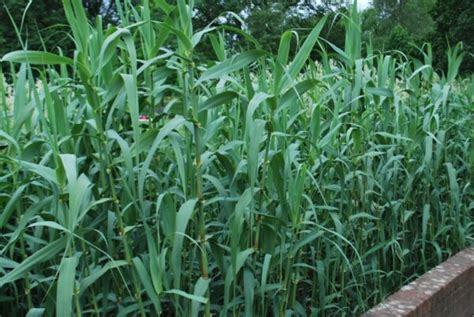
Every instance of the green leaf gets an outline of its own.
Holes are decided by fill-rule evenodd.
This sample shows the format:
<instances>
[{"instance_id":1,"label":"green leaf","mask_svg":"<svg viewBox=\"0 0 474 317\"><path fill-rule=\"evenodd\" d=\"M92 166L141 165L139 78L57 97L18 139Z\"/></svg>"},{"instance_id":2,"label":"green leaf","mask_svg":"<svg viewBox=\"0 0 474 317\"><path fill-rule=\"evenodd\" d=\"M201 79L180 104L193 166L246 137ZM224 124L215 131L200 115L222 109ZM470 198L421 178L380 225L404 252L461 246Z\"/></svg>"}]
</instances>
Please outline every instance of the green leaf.
<instances>
[{"instance_id":1,"label":"green leaf","mask_svg":"<svg viewBox=\"0 0 474 317\"><path fill-rule=\"evenodd\" d=\"M128 265L127 261L121 260L117 260L119 261L110 261L108 262L98 270L97 266L95 272L91 272L89 276L85 277L80 280L80 291L82 295L86 290L106 273L111 269L118 268Z\"/></svg>"},{"instance_id":2,"label":"green leaf","mask_svg":"<svg viewBox=\"0 0 474 317\"><path fill-rule=\"evenodd\" d=\"M145 288L145 291L151 300L154 306L157 313L160 314L161 312L161 308L160 301L153 287L149 274L140 258L136 257L134 259L133 257L133 262L138 273L138 275L142 283Z\"/></svg>"},{"instance_id":3,"label":"green leaf","mask_svg":"<svg viewBox=\"0 0 474 317\"><path fill-rule=\"evenodd\" d=\"M45 308L31 308L26 315L26 317L41 317L43 316L45 312Z\"/></svg>"},{"instance_id":4,"label":"green leaf","mask_svg":"<svg viewBox=\"0 0 474 317\"><path fill-rule=\"evenodd\" d=\"M44 247L34 253L23 261L16 267L11 271L6 274L0 278L0 287L3 287L6 283L11 283L21 278L38 264L45 262L54 258L54 256L65 248L67 240L65 236L54 241L49 243Z\"/></svg>"},{"instance_id":5,"label":"green leaf","mask_svg":"<svg viewBox=\"0 0 474 317\"><path fill-rule=\"evenodd\" d=\"M307 79L303 81L288 89L283 95L278 106L277 113L288 107L293 104L298 100L296 99L301 99L302 95L316 86L320 81L312 79Z\"/></svg>"},{"instance_id":6,"label":"green leaf","mask_svg":"<svg viewBox=\"0 0 474 317\"><path fill-rule=\"evenodd\" d=\"M260 296L264 296L265 288L269 274L270 265L272 256L271 254L265 254L264 260L262 268L261 280L260 285L261 283L260 290Z\"/></svg>"},{"instance_id":7,"label":"green leaf","mask_svg":"<svg viewBox=\"0 0 474 317\"><path fill-rule=\"evenodd\" d=\"M231 227L231 263L234 270L236 270L238 266L237 264L240 248L239 243L240 245L243 224L245 220L247 212L247 208L253 198L253 194L250 188L244 192L235 206L235 210L233 216ZM238 272L234 271L234 275Z\"/></svg>"},{"instance_id":8,"label":"green leaf","mask_svg":"<svg viewBox=\"0 0 474 317\"><path fill-rule=\"evenodd\" d=\"M18 188L17 188L6 205L2 211L0 215L0 229L4 227L8 222L8 221L15 209L14 209L17 204L17 203L22 197L23 193L27 187L27 185L22 185Z\"/></svg>"},{"instance_id":9,"label":"green leaf","mask_svg":"<svg viewBox=\"0 0 474 317\"><path fill-rule=\"evenodd\" d=\"M255 282L255 278L253 273L250 269L246 268L244 270L244 282L245 304L245 316L248 317L252 317L253 315L254 298Z\"/></svg>"},{"instance_id":10,"label":"green leaf","mask_svg":"<svg viewBox=\"0 0 474 317\"><path fill-rule=\"evenodd\" d=\"M221 105L227 104L229 103L234 99L239 97L239 94L233 91L227 91L214 95L207 99L199 105L199 112L203 112L212 109Z\"/></svg>"},{"instance_id":11,"label":"green leaf","mask_svg":"<svg viewBox=\"0 0 474 317\"><path fill-rule=\"evenodd\" d=\"M190 294L185 292L181 290L176 289L172 289L165 292L165 293L178 295L191 300L197 302L204 304L207 304L208 300L209 299L201 296L199 296Z\"/></svg>"},{"instance_id":12,"label":"green leaf","mask_svg":"<svg viewBox=\"0 0 474 317\"><path fill-rule=\"evenodd\" d=\"M121 74L124 82L127 99L128 108L130 113L134 135L135 143L138 144L140 139L139 116L139 105L136 79L133 75L127 74Z\"/></svg>"},{"instance_id":13,"label":"green leaf","mask_svg":"<svg viewBox=\"0 0 474 317\"><path fill-rule=\"evenodd\" d=\"M205 71L196 83L197 85L205 81L223 77L235 71L239 70L252 63L259 59L268 54L264 51L260 50L253 50L238 54L224 61L219 63Z\"/></svg>"},{"instance_id":14,"label":"green leaf","mask_svg":"<svg viewBox=\"0 0 474 317\"><path fill-rule=\"evenodd\" d=\"M174 281L175 288L180 288L181 280L181 276L183 272L181 268L182 262L182 253L184 238L188 224L194 211L197 201L196 199L192 199L183 204L176 215L176 225L175 234L172 252L172 270L175 272Z\"/></svg>"},{"instance_id":15,"label":"green leaf","mask_svg":"<svg viewBox=\"0 0 474 317\"><path fill-rule=\"evenodd\" d=\"M393 98L394 96L393 91L387 88L368 88L366 89L367 93L374 95L388 97Z\"/></svg>"},{"instance_id":16,"label":"green leaf","mask_svg":"<svg viewBox=\"0 0 474 317\"><path fill-rule=\"evenodd\" d=\"M324 16L313 29L306 39L288 68L288 74L283 75L283 77L278 87L285 88L290 81L295 79L307 61L311 53L313 48L317 41L320 33L327 19L327 16Z\"/></svg>"},{"instance_id":17,"label":"green leaf","mask_svg":"<svg viewBox=\"0 0 474 317\"><path fill-rule=\"evenodd\" d=\"M232 267L228 269L225 277L224 286L224 299L225 307L227 307L230 295L231 286L235 278L239 275L237 275L244 265L249 256L254 252L254 249L250 248L239 252L235 256L235 262L233 262Z\"/></svg>"},{"instance_id":18,"label":"green leaf","mask_svg":"<svg viewBox=\"0 0 474 317\"><path fill-rule=\"evenodd\" d=\"M379 220L379 218L372 215L364 212L361 212L350 216L349 219L351 221L357 220L360 219Z\"/></svg>"},{"instance_id":19,"label":"green leaf","mask_svg":"<svg viewBox=\"0 0 474 317\"><path fill-rule=\"evenodd\" d=\"M103 69L106 65L116 53L117 46L120 40L120 36L130 36L130 30L123 28L119 28L118 30L108 36L105 40L101 48L101 51L99 57L99 65L98 70Z\"/></svg>"},{"instance_id":20,"label":"green leaf","mask_svg":"<svg viewBox=\"0 0 474 317\"><path fill-rule=\"evenodd\" d=\"M194 287L194 290L193 295L200 299L204 299L209 287L210 279L203 279L201 276L196 283ZM194 317L198 317L199 315L199 311L200 305L202 302L198 300L193 299L191 312L191 316ZM206 303L207 301L209 299L206 299Z\"/></svg>"},{"instance_id":21,"label":"green leaf","mask_svg":"<svg viewBox=\"0 0 474 317\"><path fill-rule=\"evenodd\" d=\"M75 278L76 267L78 263L78 257L68 257L70 258L65 258L61 261L59 275L57 291L56 302L56 312L57 316L72 316L72 302L74 290Z\"/></svg>"},{"instance_id":22,"label":"green leaf","mask_svg":"<svg viewBox=\"0 0 474 317\"><path fill-rule=\"evenodd\" d=\"M5 62L26 63L40 65L59 65L64 64L71 65L75 64L73 60L69 58L51 53L38 51L16 51L7 54L3 56L1 61Z\"/></svg>"},{"instance_id":23,"label":"green leaf","mask_svg":"<svg viewBox=\"0 0 474 317\"><path fill-rule=\"evenodd\" d=\"M145 178L156 151L157 151L163 139L171 133L175 129L181 126L186 120L181 117L176 117L170 121L164 126L160 130L149 150L146 158L141 168L139 173L138 184L138 196L140 202L144 202L144 192Z\"/></svg>"},{"instance_id":24,"label":"green leaf","mask_svg":"<svg viewBox=\"0 0 474 317\"><path fill-rule=\"evenodd\" d=\"M254 186L257 178L258 164L260 143L262 142L264 136L266 121L257 119L259 120L251 121L249 128L251 132L251 135L249 135L249 139L247 143L247 147L248 157L247 159L249 180L251 186Z\"/></svg>"}]
</instances>

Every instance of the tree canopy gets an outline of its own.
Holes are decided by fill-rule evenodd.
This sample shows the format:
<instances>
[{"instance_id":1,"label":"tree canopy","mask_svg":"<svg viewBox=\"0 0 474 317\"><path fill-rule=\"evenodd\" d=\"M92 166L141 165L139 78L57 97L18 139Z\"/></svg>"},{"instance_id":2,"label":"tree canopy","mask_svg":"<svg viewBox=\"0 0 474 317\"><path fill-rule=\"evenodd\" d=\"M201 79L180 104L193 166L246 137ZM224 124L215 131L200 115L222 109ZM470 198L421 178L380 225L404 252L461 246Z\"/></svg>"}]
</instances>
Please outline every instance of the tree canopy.
<instances>
[{"instance_id":1,"label":"tree canopy","mask_svg":"<svg viewBox=\"0 0 474 317\"><path fill-rule=\"evenodd\" d=\"M474 67L474 37L474 1L447 0L443 1L429 0L372 0L372 6L365 10L362 15L363 29L366 40L371 40L374 50L398 50L409 55L416 55L418 51L414 45L420 46L425 42L432 42L435 64L442 69L446 67L446 51L449 45L453 46L458 42L462 42L466 55L466 60L462 67L463 71L472 71ZM348 0L301 1L288 1L196 0L196 9L193 21L196 29L203 28L220 17L218 21L244 28L249 33L268 51L275 52L278 48L280 35L285 31L291 29L301 30L310 29L325 15L330 15L329 21L320 36L339 47L344 47L344 37L343 26L340 18L346 13ZM32 1L28 6L29 0L4 0L4 5L0 10L0 55L21 48L55 50L59 47L67 51L68 47L72 47L67 31L66 22L61 0L52 0ZM104 23L117 22L117 12L113 0L82 0L89 16L103 15ZM207 47L200 47L204 57L212 51ZM158 2L150 1L154 7L155 14L159 14ZM231 37L233 44L239 45L239 36ZM234 16L225 13L236 12ZM18 42L19 35L23 42ZM177 1L169 0L171 4Z\"/></svg>"},{"instance_id":2,"label":"tree canopy","mask_svg":"<svg viewBox=\"0 0 474 317\"><path fill-rule=\"evenodd\" d=\"M66 50L71 46L71 41L68 35L68 30L67 23L63 7L62 0L35 0L31 1L25 0L3 0L3 5L0 9L0 56L8 52L19 49L24 48L39 50L44 49L51 51L55 50L59 47ZM102 15L106 21L111 21L116 16L114 1L104 0L82 0L88 15L93 16Z\"/></svg>"},{"instance_id":3,"label":"tree canopy","mask_svg":"<svg viewBox=\"0 0 474 317\"><path fill-rule=\"evenodd\" d=\"M444 0L438 2L432 12L434 21L435 29L430 39L433 42L435 59L439 62L439 67L446 68L446 48L448 44L453 47L456 43L461 42L464 49L467 53L464 59L462 69L465 71L474 71L474 1Z\"/></svg>"}]
</instances>

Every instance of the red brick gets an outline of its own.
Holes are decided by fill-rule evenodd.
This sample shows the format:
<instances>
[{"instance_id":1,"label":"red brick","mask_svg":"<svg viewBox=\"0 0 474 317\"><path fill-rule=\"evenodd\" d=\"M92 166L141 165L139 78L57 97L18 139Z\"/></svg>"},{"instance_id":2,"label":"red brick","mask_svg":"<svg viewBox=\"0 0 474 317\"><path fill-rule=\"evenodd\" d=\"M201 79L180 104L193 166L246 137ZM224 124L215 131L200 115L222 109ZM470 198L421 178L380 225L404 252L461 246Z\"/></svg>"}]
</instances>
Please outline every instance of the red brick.
<instances>
[{"instance_id":1,"label":"red brick","mask_svg":"<svg viewBox=\"0 0 474 317\"><path fill-rule=\"evenodd\" d=\"M419 317L470 317L474 316L474 248L469 248L462 251L420 277L416 280L404 287L398 292L388 297L385 301L368 311L363 317L383 317L396 316Z\"/></svg>"}]
</instances>

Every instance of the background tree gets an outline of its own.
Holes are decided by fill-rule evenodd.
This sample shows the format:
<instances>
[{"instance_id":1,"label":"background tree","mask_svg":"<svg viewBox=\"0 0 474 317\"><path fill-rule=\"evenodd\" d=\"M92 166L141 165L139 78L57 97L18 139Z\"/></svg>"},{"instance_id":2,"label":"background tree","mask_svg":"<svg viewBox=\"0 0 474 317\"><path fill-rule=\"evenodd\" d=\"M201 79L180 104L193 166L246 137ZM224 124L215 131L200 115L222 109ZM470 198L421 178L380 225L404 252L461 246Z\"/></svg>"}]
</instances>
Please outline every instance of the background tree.
<instances>
[{"instance_id":1,"label":"background tree","mask_svg":"<svg viewBox=\"0 0 474 317\"><path fill-rule=\"evenodd\" d=\"M327 0L321 2L311 1L290 1L286 2L278 1L248 1L232 0L228 1L212 0L196 1L196 11L194 19L194 26L198 29L204 27L220 16L225 16L224 23L244 28L267 50L274 53L278 50L280 35L287 30L299 30L303 35L306 30L311 30L325 14L329 14L331 23L326 24L321 35L336 46L343 47L344 43L344 30L340 13L344 13L346 9L346 0L331 1ZM236 45L248 45L248 42L237 36L233 35L229 41ZM243 27L233 16L222 14L230 11L236 13L244 23ZM209 54L213 50L205 44L200 44L206 48L201 47L201 51Z\"/></svg>"},{"instance_id":2,"label":"background tree","mask_svg":"<svg viewBox=\"0 0 474 317\"><path fill-rule=\"evenodd\" d=\"M410 54L415 52L408 43L413 42L420 45L427 38L434 28L434 23L430 13L437 0L373 0L372 7L364 12L364 24L363 22L364 31L372 34L374 47L379 50L396 49Z\"/></svg>"},{"instance_id":3,"label":"background tree","mask_svg":"<svg viewBox=\"0 0 474 317\"><path fill-rule=\"evenodd\" d=\"M67 33L69 31L63 7L62 0L33 0L30 5L28 0L3 0L3 4L0 8L0 57L9 52L22 48L21 44L18 39L13 23L17 26L24 45L29 49L54 51L59 47L66 51L73 46ZM116 20L115 2L108 0L83 0L84 6L87 12L88 16L93 17L102 14L105 23ZM23 15L25 21L22 26ZM25 9L27 10L24 16Z\"/></svg>"},{"instance_id":4,"label":"background tree","mask_svg":"<svg viewBox=\"0 0 474 317\"><path fill-rule=\"evenodd\" d=\"M474 72L474 1L445 0L438 1L432 13L435 27L431 37L436 65L441 68L446 69L447 64L446 51L448 47L448 43L452 46L459 42L462 42L463 48L467 53L460 69L464 72Z\"/></svg>"},{"instance_id":5,"label":"background tree","mask_svg":"<svg viewBox=\"0 0 474 317\"><path fill-rule=\"evenodd\" d=\"M42 49L43 44L50 49L52 45L64 47L64 42L69 40L63 31L67 31L65 25L66 20L64 14L61 0L55 0L33 1L25 15L25 22L22 26L22 20L24 11L27 7L28 1L24 0L6 0L0 10L0 56L12 50L20 49L21 45L18 40L18 36L15 31L13 23L17 26L25 46L31 49Z\"/></svg>"},{"instance_id":6,"label":"background tree","mask_svg":"<svg viewBox=\"0 0 474 317\"><path fill-rule=\"evenodd\" d=\"M303 3L291 4L285 4L279 3L268 6L257 6L252 9L246 21L247 21L250 33L268 50L275 53L278 49L280 36L285 30L297 30L301 31L310 30L315 26L324 15L329 15L329 23L325 25L321 34L322 37L339 47L344 47L344 29L341 13L346 13L346 8L338 2L341 5L318 4L308 1Z\"/></svg>"},{"instance_id":7,"label":"background tree","mask_svg":"<svg viewBox=\"0 0 474 317\"><path fill-rule=\"evenodd\" d=\"M412 56L418 53L411 43L419 46L425 42L432 42L436 67L446 68L446 52L449 42L452 46L461 41L467 53L461 70L474 71L474 1L446 0L372 0L372 6L363 12L362 17L365 40L371 38L374 49L383 51L388 50L399 50ZM301 34L310 29L326 14L331 15L320 36L341 48L344 46L344 29L340 18L346 11L349 0L296 1L256 0L196 0L196 9L193 21L195 29L202 29L221 15L220 22L237 27L244 27L267 51L277 52L281 33L289 29L298 30ZM4 4L0 9L0 57L8 52L22 48L12 23L18 26L23 45L29 49L55 51L59 46L67 53L73 46L67 32L66 21L61 0L33 0L27 11L22 25L23 12L30 0L2 0ZM105 23L118 21L114 0L83 0L88 16L92 17L102 14ZM203 41L198 48L198 54L204 59L209 59L213 53L209 41ZM232 46L249 45L240 36L228 33L227 44ZM156 1L150 1L155 15L161 14ZM245 25L230 15L224 13L229 11L238 14ZM167 0L171 5L177 0ZM142 0L132 0L137 3Z\"/></svg>"}]
</instances>

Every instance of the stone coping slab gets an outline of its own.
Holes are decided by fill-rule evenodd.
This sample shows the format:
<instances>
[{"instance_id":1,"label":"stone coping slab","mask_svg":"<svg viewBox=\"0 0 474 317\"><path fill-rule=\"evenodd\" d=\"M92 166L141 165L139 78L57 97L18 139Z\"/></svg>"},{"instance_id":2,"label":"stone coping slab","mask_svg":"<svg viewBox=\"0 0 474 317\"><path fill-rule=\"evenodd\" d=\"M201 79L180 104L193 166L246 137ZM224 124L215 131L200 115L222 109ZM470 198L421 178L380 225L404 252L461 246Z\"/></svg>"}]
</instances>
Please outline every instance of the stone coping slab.
<instances>
[{"instance_id":1,"label":"stone coping slab","mask_svg":"<svg viewBox=\"0 0 474 317\"><path fill-rule=\"evenodd\" d=\"M470 247L458 253L409 284L403 287L396 293L390 296L383 302L370 310L362 316L369 317L405 316L414 317L470 317L474 316L474 247Z\"/></svg>"}]
</instances>

